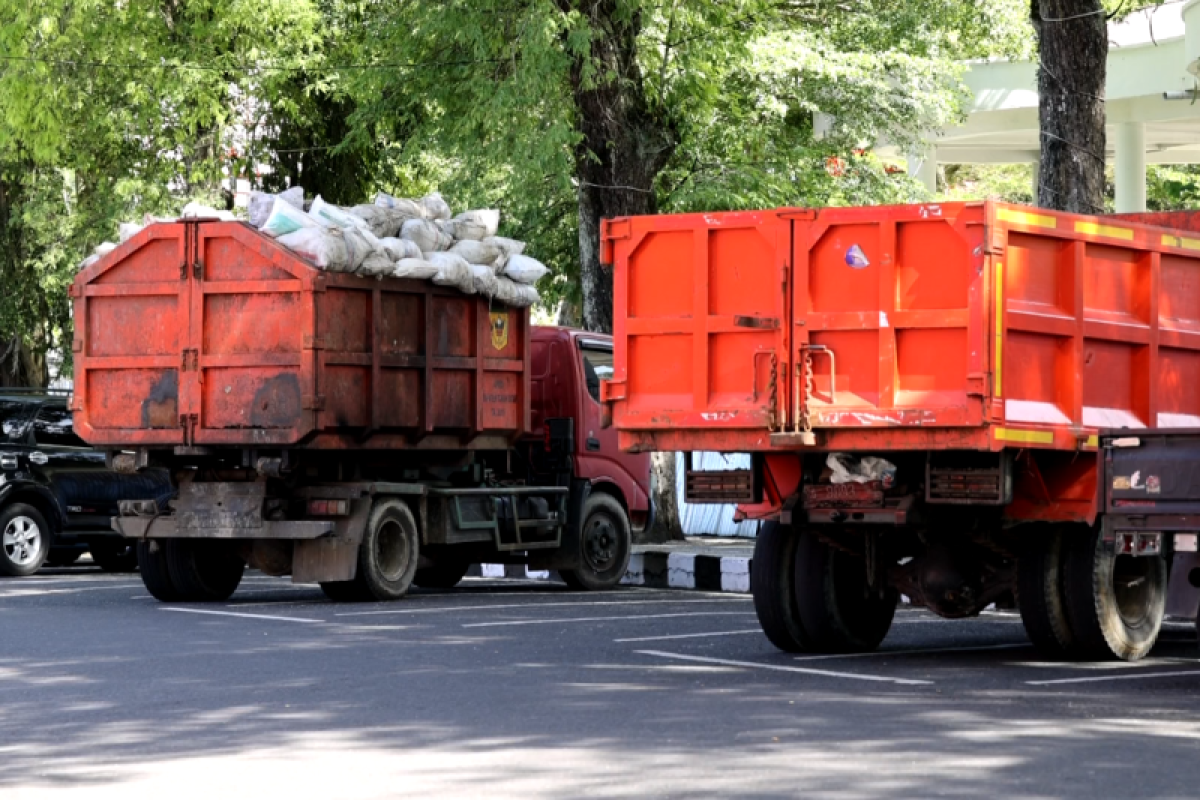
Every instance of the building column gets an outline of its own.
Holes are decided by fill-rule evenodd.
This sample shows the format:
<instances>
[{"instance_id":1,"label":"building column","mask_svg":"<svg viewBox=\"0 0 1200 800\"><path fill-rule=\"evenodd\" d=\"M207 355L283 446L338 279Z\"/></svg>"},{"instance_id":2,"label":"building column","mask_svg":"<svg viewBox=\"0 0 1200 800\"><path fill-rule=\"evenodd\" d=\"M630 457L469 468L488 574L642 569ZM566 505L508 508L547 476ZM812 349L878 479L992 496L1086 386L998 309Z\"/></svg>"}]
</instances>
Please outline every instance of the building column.
<instances>
[{"instance_id":1,"label":"building column","mask_svg":"<svg viewBox=\"0 0 1200 800\"><path fill-rule=\"evenodd\" d=\"M931 145L926 147L923 152L908 156L907 161L907 169L910 176L919 180L931 194L935 194L937 190L937 149Z\"/></svg>"},{"instance_id":2,"label":"building column","mask_svg":"<svg viewBox=\"0 0 1200 800\"><path fill-rule=\"evenodd\" d=\"M1116 125L1115 152L1115 208L1118 213L1142 212L1146 210L1146 180L1145 127L1143 122L1127 122Z\"/></svg>"}]
</instances>

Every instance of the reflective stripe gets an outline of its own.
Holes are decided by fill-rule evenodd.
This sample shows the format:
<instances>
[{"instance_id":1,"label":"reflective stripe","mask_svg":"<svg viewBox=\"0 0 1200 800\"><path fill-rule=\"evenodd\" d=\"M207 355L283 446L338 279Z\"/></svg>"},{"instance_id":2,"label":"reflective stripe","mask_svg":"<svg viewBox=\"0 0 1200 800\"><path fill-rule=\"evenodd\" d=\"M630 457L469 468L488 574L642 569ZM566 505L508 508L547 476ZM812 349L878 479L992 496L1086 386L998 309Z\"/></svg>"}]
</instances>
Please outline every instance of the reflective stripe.
<instances>
[{"instance_id":1,"label":"reflective stripe","mask_svg":"<svg viewBox=\"0 0 1200 800\"><path fill-rule=\"evenodd\" d=\"M1030 444L1052 444L1054 440L1054 434L1049 431L1023 430L996 427L995 432L995 439L1002 441Z\"/></svg>"},{"instance_id":2,"label":"reflective stripe","mask_svg":"<svg viewBox=\"0 0 1200 800\"><path fill-rule=\"evenodd\" d=\"M997 261L995 269L996 276L995 297L995 332L994 355L994 384L993 388L994 396L998 399L1002 397L1002 357L1004 321L1003 316L1003 264Z\"/></svg>"},{"instance_id":3,"label":"reflective stripe","mask_svg":"<svg viewBox=\"0 0 1200 800\"><path fill-rule=\"evenodd\" d=\"M1023 211L1003 207L998 209L997 216L998 220L1029 226L1053 229L1057 228L1057 220L1054 216Z\"/></svg>"},{"instance_id":4,"label":"reflective stripe","mask_svg":"<svg viewBox=\"0 0 1200 800\"><path fill-rule=\"evenodd\" d=\"M1185 237L1163 234L1161 243L1166 246L1173 247L1196 250L1200 250L1200 240Z\"/></svg>"},{"instance_id":5,"label":"reflective stripe","mask_svg":"<svg viewBox=\"0 0 1200 800\"><path fill-rule=\"evenodd\" d=\"M1083 221L1077 221L1075 224L1075 232L1080 233L1130 241L1134 240L1134 231L1130 229L1101 224L1093 222Z\"/></svg>"}]
</instances>

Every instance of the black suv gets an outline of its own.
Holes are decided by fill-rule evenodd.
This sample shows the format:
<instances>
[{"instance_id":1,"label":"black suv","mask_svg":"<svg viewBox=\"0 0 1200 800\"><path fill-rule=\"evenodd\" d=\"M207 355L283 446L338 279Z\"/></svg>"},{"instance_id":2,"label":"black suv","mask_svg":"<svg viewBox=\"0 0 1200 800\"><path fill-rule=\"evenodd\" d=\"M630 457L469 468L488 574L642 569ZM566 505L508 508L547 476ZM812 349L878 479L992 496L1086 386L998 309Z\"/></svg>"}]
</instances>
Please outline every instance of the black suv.
<instances>
[{"instance_id":1,"label":"black suv","mask_svg":"<svg viewBox=\"0 0 1200 800\"><path fill-rule=\"evenodd\" d=\"M165 470L145 470L133 475L119 474L105 468L105 453L93 450L75 434L66 391L0 388L0 575L20 576L34 573L45 563L58 566L71 564L89 549L96 564L107 571L133 571L137 565L133 548L110 528L110 518L117 515L119 500L156 498L163 507L172 494L169 476Z\"/></svg>"}]
</instances>

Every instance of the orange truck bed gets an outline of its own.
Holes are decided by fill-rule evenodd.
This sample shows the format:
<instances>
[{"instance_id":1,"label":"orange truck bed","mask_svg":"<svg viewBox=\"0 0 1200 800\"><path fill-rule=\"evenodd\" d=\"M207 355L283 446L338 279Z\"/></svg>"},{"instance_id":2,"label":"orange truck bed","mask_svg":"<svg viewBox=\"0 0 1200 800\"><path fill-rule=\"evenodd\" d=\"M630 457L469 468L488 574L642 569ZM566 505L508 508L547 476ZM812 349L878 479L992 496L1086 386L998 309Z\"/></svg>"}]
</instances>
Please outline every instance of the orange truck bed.
<instances>
[{"instance_id":1,"label":"orange truck bed","mask_svg":"<svg viewBox=\"0 0 1200 800\"><path fill-rule=\"evenodd\" d=\"M786 452L800 450L1000 450L1006 448L1094 451L1098 429L1200 426L1200 237L1123 219L1074 215L988 201L861 208L802 209L621 218L605 221L603 259L614 266L615 366L602 392L622 447L629 450Z\"/></svg>"}]
</instances>

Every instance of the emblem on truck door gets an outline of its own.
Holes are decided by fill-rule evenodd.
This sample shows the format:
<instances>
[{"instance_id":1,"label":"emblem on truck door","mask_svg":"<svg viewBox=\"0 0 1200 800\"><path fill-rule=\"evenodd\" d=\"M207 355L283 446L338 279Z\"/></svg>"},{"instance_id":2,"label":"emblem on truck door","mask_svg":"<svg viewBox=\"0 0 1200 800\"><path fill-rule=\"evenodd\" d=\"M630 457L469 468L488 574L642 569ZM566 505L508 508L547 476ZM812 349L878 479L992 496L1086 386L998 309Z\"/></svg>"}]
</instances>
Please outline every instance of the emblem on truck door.
<instances>
[{"instance_id":1,"label":"emblem on truck door","mask_svg":"<svg viewBox=\"0 0 1200 800\"><path fill-rule=\"evenodd\" d=\"M490 315L491 339L493 347L497 350L502 350L508 345L508 314L501 312L492 312Z\"/></svg>"}]
</instances>

